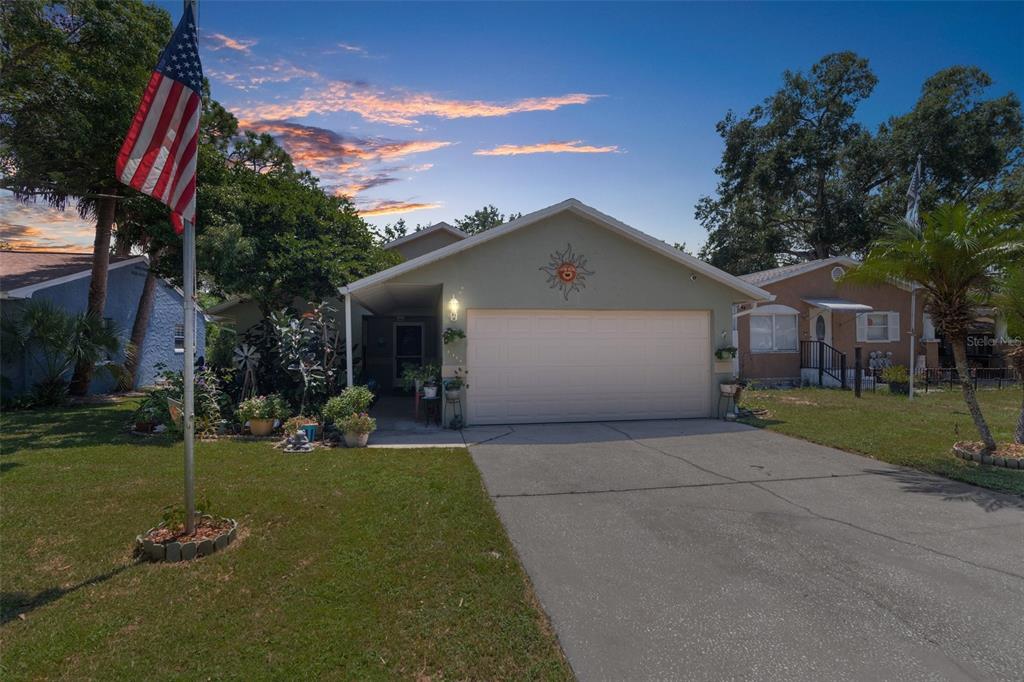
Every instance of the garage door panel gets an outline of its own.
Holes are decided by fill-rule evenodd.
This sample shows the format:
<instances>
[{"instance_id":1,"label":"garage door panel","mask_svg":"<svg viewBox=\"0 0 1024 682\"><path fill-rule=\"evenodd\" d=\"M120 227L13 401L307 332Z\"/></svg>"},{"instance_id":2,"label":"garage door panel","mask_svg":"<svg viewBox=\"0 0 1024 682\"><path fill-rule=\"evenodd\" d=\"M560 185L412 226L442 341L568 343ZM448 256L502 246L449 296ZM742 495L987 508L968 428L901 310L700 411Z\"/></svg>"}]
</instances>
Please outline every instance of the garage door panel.
<instances>
[{"instance_id":1,"label":"garage door panel","mask_svg":"<svg viewBox=\"0 0 1024 682\"><path fill-rule=\"evenodd\" d=\"M707 312L689 311L503 311L469 310L467 323L470 382L468 421L475 424L556 421L578 421L708 416L709 410L710 354L710 320Z\"/></svg>"}]
</instances>

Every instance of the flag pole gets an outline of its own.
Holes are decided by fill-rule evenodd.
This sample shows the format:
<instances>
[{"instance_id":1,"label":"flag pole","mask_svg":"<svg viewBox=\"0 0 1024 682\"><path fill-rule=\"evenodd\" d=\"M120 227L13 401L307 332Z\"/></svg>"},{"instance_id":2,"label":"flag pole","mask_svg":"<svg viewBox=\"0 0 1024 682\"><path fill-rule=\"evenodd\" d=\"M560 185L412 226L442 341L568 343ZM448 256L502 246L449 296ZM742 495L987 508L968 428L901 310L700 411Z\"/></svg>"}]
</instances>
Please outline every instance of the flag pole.
<instances>
[{"instance_id":1,"label":"flag pole","mask_svg":"<svg viewBox=\"0 0 1024 682\"><path fill-rule=\"evenodd\" d=\"M184 499L186 514L186 533L192 534L195 529L194 446L194 405L195 329L196 320L195 305L195 230L194 221L183 220L183 280L184 332L183 389L184 473ZM184 0L184 8L187 13L190 5L194 8L195 0Z\"/></svg>"},{"instance_id":2,"label":"flag pole","mask_svg":"<svg viewBox=\"0 0 1024 682\"><path fill-rule=\"evenodd\" d=\"M192 533L195 528L194 455L194 376L195 354L195 233L194 224L189 221L183 221L184 231L183 237L184 319L183 397L184 471L186 522L186 533Z\"/></svg>"}]
</instances>

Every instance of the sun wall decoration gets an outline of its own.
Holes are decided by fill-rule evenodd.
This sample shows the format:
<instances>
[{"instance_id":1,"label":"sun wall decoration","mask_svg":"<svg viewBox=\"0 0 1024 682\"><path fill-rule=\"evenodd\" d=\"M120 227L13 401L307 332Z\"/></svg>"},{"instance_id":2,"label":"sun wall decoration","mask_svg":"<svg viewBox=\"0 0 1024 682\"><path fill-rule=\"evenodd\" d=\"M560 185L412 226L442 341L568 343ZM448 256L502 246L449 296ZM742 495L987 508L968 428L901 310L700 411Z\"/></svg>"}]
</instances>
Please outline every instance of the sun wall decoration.
<instances>
[{"instance_id":1,"label":"sun wall decoration","mask_svg":"<svg viewBox=\"0 0 1024 682\"><path fill-rule=\"evenodd\" d=\"M548 283L550 288L560 290L567 301L571 292L577 292L586 287L586 277L596 273L587 268L587 258L573 252L571 244L567 244L566 249L562 251L557 251L551 254L549 264L538 269L546 273Z\"/></svg>"}]
</instances>

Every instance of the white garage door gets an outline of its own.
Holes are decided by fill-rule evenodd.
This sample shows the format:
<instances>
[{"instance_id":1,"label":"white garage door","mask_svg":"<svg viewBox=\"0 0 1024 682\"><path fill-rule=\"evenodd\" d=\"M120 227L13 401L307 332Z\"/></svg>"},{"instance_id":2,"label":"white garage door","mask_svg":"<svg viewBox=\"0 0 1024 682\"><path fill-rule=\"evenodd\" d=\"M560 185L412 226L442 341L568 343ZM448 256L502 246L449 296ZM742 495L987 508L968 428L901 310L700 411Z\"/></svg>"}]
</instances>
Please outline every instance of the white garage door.
<instances>
[{"instance_id":1,"label":"white garage door","mask_svg":"<svg viewBox=\"0 0 1024 682\"><path fill-rule=\"evenodd\" d=\"M549 311L469 310L467 331L468 405L467 421L471 424L483 424L703 417L709 416L709 390L711 357L709 313L694 311Z\"/></svg>"}]
</instances>

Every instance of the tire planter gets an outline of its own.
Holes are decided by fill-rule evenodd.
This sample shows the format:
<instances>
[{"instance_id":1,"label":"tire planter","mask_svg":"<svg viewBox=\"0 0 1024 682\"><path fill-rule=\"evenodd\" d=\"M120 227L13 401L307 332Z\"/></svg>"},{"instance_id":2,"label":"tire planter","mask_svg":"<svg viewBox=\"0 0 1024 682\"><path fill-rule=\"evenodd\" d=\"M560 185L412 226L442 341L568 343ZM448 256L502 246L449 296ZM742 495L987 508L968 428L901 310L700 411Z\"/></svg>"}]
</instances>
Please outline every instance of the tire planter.
<instances>
[{"instance_id":1,"label":"tire planter","mask_svg":"<svg viewBox=\"0 0 1024 682\"><path fill-rule=\"evenodd\" d=\"M136 538L136 543L140 553L146 560L157 562L167 562L172 563L200 558L224 549L236 539L238 523L233 519L222 519L230 523L229 529L214 538L182 543L175 541L160 543L147 539L152 532L160 528L162 524L150 529Z\"/></svg>"},{"instance_id":2,"label":"tire planter","mask_svg":"<svg viewBox=\"0 0 1024 682\"><path fill-rule=\"evenodd\" d=\"M952 450L953 454L957 457L969 461L973 461L991 466L995 466L1018 470L1024 470L1024 460L1019 458L996 455L984 454L976 451L970 448L964 447L958 443L953 445Z\"/></svg>"},{"instance_id":3,"label":"tire planter","mask_svg":"<svg viewBox=\"0 0 1024 682\"><path fill-rule=\"evenodd\" d=\"M261 437L268 436L272 433L275 420L273 419L251 419L249 421L250 431L252 435Z\"/></svg>"}]
</instances>

